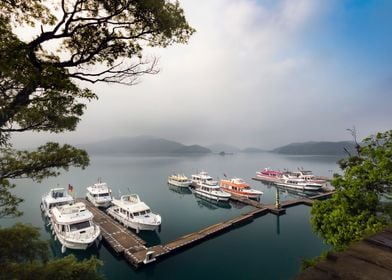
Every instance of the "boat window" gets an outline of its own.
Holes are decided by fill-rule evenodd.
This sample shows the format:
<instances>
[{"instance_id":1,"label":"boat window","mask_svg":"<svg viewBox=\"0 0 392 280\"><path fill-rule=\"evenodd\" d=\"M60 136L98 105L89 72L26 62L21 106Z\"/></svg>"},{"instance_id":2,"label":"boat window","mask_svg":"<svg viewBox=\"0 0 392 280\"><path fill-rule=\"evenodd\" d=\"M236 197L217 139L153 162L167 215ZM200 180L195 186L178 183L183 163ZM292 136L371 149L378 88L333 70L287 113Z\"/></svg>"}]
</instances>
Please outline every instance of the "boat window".
<instances>
[{"instance_id":1,"label":"boat window","mask_svg":"<svg viewBox=\"0 0 392 280\"><path fill-rule=\"evenodd\" d=\"M70 231L74 231L79 230L90 227L90 221L86 221L82 222L73 224L70 224Z\"/></svg>"},{"instance_id":2,"label":"boat window","mask_svg":"<svg viewBox=\"0 0 392 280\"><path fill-rule=\"evenodd\" d=\"M61 228L61 232L65 232L65 225L62 225Z\"/></svg>"},{"instance_id":3,"label":"boat window","mask_svg":"<svg viewBox=\"0 0 392 280\"><path fill-rule=\"evenodd\" d=\"M97 196L101 197L109 196L109 193L102 193Z\"/></svg>"},{"instance_id":4,"label":"boat window","mask_svg":"<svg viewBox=\"0 0 392 280\"><path fill-rule=\"evenodd\" d=\"M63 197L63 195L64 197L63 192L53 192L52 195L53 198Z\"/></svg>"},{"instance_id":5,"label":"boat window","mask_svg":"<svg viewBox=\"0 0 392 280\"><path fill-rule=\"evenodd\" d=\"M146 214L150 213L151 212L149 208L147 211L146 209Z\"/></svg>"}]
</instances>

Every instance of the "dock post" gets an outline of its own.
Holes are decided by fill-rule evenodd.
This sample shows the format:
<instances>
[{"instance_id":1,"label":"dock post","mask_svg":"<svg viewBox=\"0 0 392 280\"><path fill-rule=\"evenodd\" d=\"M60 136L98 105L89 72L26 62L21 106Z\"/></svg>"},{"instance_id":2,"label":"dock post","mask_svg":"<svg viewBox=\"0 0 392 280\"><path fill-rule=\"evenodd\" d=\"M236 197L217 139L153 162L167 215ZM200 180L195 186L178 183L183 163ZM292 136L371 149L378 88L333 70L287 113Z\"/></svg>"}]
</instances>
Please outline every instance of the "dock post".
<instances>
[{"instance_id":1,"label":"dock post","mask_svg":"<svg viewBox=\"0 0 392 280\"><path fill-rule=\"evenodd\" d=\"M154 256L155 251L147 251L146 254L145 259L143 261L144 264L147 264L156 260L156 258Z\"/></svg>"},{"instance_id":2,"label":"dock post","mask_svg":"<svg viewBox=\"0 0 392 280\"><path fill-rule=\"evenodd\" d=\"M280 209L279 193L279 192L278 188L276 188L276 200L275 205L276 209Z\"/></svg>"}]
</instances>

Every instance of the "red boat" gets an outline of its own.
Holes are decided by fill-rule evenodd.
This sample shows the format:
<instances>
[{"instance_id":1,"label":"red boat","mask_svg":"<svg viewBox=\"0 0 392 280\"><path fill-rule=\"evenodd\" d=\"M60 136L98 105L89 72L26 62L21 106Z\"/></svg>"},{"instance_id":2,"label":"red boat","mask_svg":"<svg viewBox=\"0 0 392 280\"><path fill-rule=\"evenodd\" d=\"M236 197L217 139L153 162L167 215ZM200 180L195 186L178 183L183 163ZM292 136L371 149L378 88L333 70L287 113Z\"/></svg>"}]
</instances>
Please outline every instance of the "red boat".
<instances>
[{"instance_id":1,"label":"red boat","mask_svg":"<svg viewBox=\"0 0 392 280\"><path fill-rule=\"evenodd\" d=\"M283 173L279 171L271 170L270 168L266 168L262 171L258 172L256 172L256 178L266 181L272 182L276 182L280 181L281 178Z\"/></svg>"},{"instance_id":2,"label":"red boat","mask_svg":"<svg viewBox=\"0 0 392 280\"><path fill-rule=\"evenodd\" d=\"M250 188L250 186L242 179L238 178L234 178L232 179L222 180L220 181L220 185L221 189L227 192L231 193L235 195L247 197L248 198L259 199L263 192Z\"/></svg>"}]
</instances>

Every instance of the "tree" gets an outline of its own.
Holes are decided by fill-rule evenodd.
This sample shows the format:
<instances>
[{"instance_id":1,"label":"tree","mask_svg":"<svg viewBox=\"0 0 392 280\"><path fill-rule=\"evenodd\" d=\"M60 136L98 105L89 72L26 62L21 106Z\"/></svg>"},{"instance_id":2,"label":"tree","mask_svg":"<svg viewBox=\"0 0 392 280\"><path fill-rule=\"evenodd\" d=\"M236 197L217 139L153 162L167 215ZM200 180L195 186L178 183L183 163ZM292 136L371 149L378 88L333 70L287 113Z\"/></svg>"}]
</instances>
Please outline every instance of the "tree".
<instances>
[{"instance_id":1,"label":"tree","mask_svg":"<svg viewBox=\"0 0 392 280\"><path fill-rule=\"evenodd\" d=\"M0 218L21 215L17 205L23 200L12 194L11 189L16 186L9 179L28 178L39 181L49 176L57 176L61 168L66 170L71 166L84 168L90 163L86 152L67 145L48 143L43 145L34 151L19 151L12 148L11 133L46 131L56 133L74 130L84 112L86 103L98 97L82 84L87 83L115 83L129 85L136 83L142 74L157 74L157 59L147 57L144 51L145 47L166 47L174 43L186 43L194 31L187 22L178 1L161 0L1 0L0 5L0 175ZM18 258L26 259L29 251L19 250L16 258L7 259L6 250L0 249L0 264L3 273L8 270L10 278L29 278L29 275L40 275L40 279L51 278L56 271L61 279L81 278L88 279L91 272L94 277L98 264L95 259L79 263L72 257L48 262L33 253L32 257L40 260L18 263ZM22 26L32 27L39 26L38 33L29 40L22 40L15 30ZM29 232L35 236L34 230L17 226L11 229L16 235L21 237L20 243L33 241L24 233ZM68 275L65 270L58 271L61 267L72 272ZM33 240L36 248L44 248Z\"/></svg>"},{"instance_id":2,"label":"tree","mask_svg":"<svg viewBox=\"0 0 392 280\"><path fill-rule=\"evenodd\" d=\"M332 184L336 187L336 191L330 200L315 202L312 208L311 215L311 222L315 231L328 243L334 246L335 249L343 249L353 241L361 239L366 235L376 232L382 229L386 224L391 223L392 215L391 209L392 177L392 130L374 135L364 139L362 143L356 145L356 154L349 153L347 158L339 161L339 165L344 172L343 176L335 174Z\"/></svg>"},{"instance_id":3,"label":"tree","mask_svg":"<svg viewBox=\"0 0 392 280\"><path fill-rule=\"evenodd\" d=\"M146 59L143 51L146 46L165 47L174 43L186 43L194 29L188 25L178 2L163 0L75 0L71 1L11 0L0 1L0 148L1 155L0 180L0 207L2 215L16 215L15 206L21 200L12 196L8 190L14 186L7 180L12 178L29 177L35 179L55 174L52 169L65 168L74 165L84 168L88 163L88 157L83 151L67 146L47 144L32 153L13 150L11 146L10 133L29 131L46 131L58 133L75 129L86 106L85 102L95 99L96 95L87 88L82 88L77 81L112 83L131 85L135 83L140 75L157 73L157 59ZM39 26L41 31L28 42L22 41L14 31L15 26ZM34 167L21 164L22 158L33 162ZM51 161L47 162L48 150L51 155ZM15 168L15 172L8 172Z\"/></svg>"},{"instance_id":4,"label":"tree","mask_svg":"<svg viewBox=\"0 0 392 280\"><path fill-rule=\"evenodd\" d=\"M94 258L80 262L72 255L67 256L61 259L48 261L48 243L39 239L39 229L30 226L21 224L16 224L10 228L0 229L0 259L1 279L46 279L50 280L59 279L103 279L103 277L96 272L102 263Z\"/></svg>"}]
</instances>

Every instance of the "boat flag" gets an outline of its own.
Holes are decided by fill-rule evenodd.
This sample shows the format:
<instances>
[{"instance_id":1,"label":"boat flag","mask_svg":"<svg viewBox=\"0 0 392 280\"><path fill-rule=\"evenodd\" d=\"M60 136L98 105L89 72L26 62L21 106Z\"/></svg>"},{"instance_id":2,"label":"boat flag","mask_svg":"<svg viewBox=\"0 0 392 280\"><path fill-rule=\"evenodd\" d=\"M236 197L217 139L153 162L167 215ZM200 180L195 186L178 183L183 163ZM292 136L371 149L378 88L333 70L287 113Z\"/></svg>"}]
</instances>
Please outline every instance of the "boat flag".
<instances>
[{"instance_id":1,"label":"boat flag","mask_svg":"<svg viewBox=\"0 0 392 280\"><path fill-rule=\"evenodd\" d=\"M226 179L227 177L226 173L225 172L224 174L223 174Z\"/></svg>"},{"instance_id":2,"label":"boat flag","mask_svg":"<svg viewBox=\"0 0 392 280\"><path fill-rule=\"evenodd\" d=\"M68 192L71 193L73 192L73 186L70 184L68 184Z\"/></svg>"}]
</instances>

